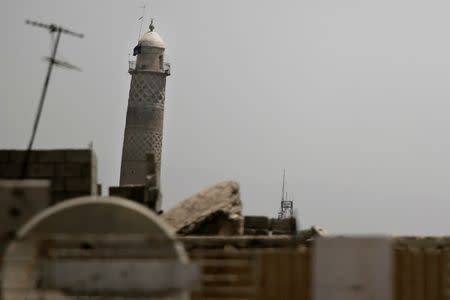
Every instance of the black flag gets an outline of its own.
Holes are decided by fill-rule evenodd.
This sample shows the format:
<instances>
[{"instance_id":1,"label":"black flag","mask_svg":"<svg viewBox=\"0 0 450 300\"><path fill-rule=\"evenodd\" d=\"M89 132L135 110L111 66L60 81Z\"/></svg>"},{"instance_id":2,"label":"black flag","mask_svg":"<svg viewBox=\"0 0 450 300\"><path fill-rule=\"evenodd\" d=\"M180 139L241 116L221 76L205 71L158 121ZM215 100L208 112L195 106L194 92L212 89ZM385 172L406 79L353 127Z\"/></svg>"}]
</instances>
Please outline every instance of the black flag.
<instances>
[{"instance_id":1,"label":"black flag","mask_svg":"<svg viewBox=\"0 0 450 300\"><path fill-rule=\"evenodd\" d=\"M135 56L141 53L141 46L139 43L135 48L134 46L133 52L133 56Z\"/></svg>"}]
</instances>

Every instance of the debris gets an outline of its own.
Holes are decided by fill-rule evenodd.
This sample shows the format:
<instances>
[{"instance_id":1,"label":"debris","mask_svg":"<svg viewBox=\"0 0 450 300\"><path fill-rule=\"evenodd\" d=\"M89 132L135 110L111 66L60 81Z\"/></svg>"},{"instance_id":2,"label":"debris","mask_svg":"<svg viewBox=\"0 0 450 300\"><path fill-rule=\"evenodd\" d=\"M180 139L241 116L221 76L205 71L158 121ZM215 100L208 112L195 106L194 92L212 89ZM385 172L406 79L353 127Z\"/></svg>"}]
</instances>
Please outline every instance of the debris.
<instances>
[{"instance_id":1,"label":"debris","mask_svg":"<svg viewBox=\"0 0 450 300\"><path fill-rule=\"evenodd\" d=\"M232 181L225 181L209 188L201 192L190 197L162 215L163 219L175 229L178 234L187 235L210 235L214 234L225 235L231 235L242 234L243 228L242 204L240 199L239 184Z\"/></svg>"}]
</instances>

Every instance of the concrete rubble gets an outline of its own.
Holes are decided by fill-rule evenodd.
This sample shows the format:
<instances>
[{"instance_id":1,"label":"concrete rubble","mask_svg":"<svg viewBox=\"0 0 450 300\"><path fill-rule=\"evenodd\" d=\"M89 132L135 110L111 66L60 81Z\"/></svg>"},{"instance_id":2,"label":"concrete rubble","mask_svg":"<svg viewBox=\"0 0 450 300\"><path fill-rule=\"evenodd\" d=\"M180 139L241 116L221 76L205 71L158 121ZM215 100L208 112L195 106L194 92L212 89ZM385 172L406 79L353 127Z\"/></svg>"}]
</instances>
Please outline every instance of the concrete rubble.
<instances>
[{"instance_id":1,"label":"concrete rubble","mask_svg":"<svg viewBox=\"0 0 450 300\"><path fill-rule=\"evenodd\" d=\"M216 234L221 235L237 235L243 233L243 226L242 205L240 197L240 189L239 184L233 181L225 181L204 190L186 199L173 208L162 215L163 219L175 229L178 234L183 235L212 235Z\"/></svg>"}]
</instances>

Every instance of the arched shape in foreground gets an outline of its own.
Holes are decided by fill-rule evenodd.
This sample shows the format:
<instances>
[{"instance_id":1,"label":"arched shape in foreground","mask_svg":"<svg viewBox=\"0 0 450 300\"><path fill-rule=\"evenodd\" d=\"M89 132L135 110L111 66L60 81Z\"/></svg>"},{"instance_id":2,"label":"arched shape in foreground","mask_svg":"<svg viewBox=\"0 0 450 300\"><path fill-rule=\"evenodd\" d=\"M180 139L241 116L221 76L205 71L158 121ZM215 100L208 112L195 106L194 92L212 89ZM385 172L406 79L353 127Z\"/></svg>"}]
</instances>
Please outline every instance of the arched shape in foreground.
<instances>
[{"instance_id":1,"label":"arched shape in foreground","mask_svg":"<svg viewBox=\"0 0 450 300\"><path fill-rule=\"evenodd\" d=\"M107 247L122 239L137 237L139 240L131 240L121 244L127 247L136 247L140 250L144 250L146 257L157 259L164 259L187 263L187 255L180 243L176 241L174 231L152 211L145 207L132 201L116 197L94 197L77 198L65 201L51 207L39 213L31 219L18 231L16 239L8 247L5 253L3 264L2 299L18 299L21 290L28 295L30 293L41 296L46 296L49 291L40 290L37 283L42 249L47 244L41 242L56 236L57 245L59 236L72 247L74 240L79 241L85 237L89 242L93 242L94 248L102 250L102 247ZM173 299L183 299L184 292L172 294ZM95 245L96 238L102 241ZM60 299L72 299L64 296ZM149 274L149 281L154 274Z\"/></svg>"}]
</instances>

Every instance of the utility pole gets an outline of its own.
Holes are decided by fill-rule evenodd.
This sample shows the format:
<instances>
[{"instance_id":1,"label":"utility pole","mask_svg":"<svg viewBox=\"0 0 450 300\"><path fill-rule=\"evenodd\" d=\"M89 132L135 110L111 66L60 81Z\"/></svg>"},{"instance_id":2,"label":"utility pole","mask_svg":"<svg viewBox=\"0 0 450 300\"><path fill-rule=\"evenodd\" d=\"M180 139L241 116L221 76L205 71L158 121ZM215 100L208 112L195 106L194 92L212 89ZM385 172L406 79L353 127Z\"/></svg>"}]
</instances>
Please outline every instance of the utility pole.
<instances>
[{"instance_id":1,"label":"utility pole","mask_svg":"<svg viewBox=\"0 0 450 300\"><path fill-rule=\"evenodd\" d=\"M43 28L48 30L52 36L56 33L56 39L54 43L51 55L48 59L49 63L46 76L41 94L37 112L33 126L31 137L28 145L23 164L21 177L24 178L26 177L28 163L31 151L34 141L37 130L43 107L49 83L53 67L54 64L64 67L68 68L77 69L76 67L71 65L67 63L56 60L56 55L61 35L61 34L65 34L74 36L79 38L83 38L85 36L83 34L74 32L57 25L53 24L46 24L34 21L26 20L26 24L37 27Z\"/></svg>"}]
</instances>

